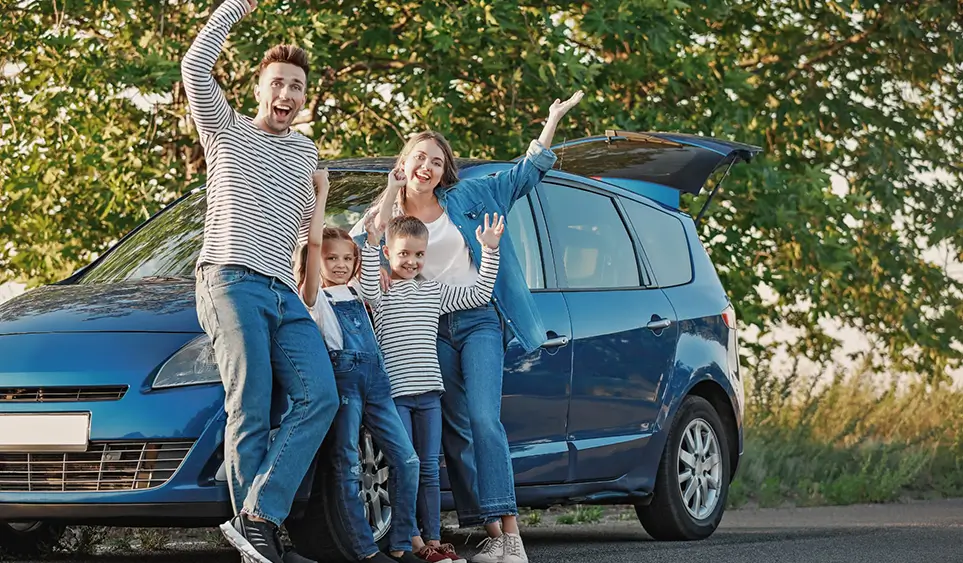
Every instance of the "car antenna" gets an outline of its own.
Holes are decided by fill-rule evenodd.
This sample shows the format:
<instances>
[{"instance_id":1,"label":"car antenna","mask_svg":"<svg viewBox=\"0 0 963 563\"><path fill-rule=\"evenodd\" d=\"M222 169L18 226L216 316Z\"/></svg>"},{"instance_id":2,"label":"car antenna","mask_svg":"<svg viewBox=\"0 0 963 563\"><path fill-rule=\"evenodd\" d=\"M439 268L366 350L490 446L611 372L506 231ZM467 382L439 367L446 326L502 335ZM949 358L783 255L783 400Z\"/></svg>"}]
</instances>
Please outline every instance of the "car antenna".
<instances>
[{"instance_id":1,"label":"car antenna","mask_svg":"<svg viewBox=\"0 0 963 563\"><path fill-rule=\"evenodd\" d=\"M700 210L695 219L695 224L698 225L709 206L714 196L721 187L726 178L727 178L732 167L735 163L737 159L732 159L729 164L723 176L715 185Z\"/></svg>"}]
</instances>

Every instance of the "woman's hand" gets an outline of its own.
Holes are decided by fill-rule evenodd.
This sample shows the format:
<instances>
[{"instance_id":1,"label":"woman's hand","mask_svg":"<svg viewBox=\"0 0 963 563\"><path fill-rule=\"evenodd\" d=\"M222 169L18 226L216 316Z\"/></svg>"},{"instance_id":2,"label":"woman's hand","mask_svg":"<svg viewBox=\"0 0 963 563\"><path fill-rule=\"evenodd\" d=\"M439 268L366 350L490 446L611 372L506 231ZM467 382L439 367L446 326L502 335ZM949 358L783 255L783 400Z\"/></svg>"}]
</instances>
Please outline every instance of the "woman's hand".
<instances>
[{"instance_id":1,"label":"woman's hand","mask_svg":"<svg viewBox=\"0 0 963 563\"><path fill-rule=\"evenodd\" d=\"M583 91L579 90L567 100L563 102L556 98L549 108L549 118L558 121L574 107L580 102L584 95Z\"/></svg>"},{"instance_id":2,"label":"woman's hand","mask_svg":"<svg viewBox=\"0 0 963 563\"><path fill-rule=\"evenodd\" d=\"M583 92L579 90L564 102L556 98L549 108L549 115L543 129L537 141L545 148L551 148L552 142L557 126L561 119L565 115L583 99Z\"/></svg>"},{"instance_id":3,"label":"woman's hand","mask_svg":"<svg viewBox=\"0 0 963 563\"><path fill-rule=\"evenodd\" d=\"M387 191L392 194L397 194L400 189L406 185L407 181L406 175L403 169L399 168L394 168L388 175Z\"/></svg>"}]
</instances>

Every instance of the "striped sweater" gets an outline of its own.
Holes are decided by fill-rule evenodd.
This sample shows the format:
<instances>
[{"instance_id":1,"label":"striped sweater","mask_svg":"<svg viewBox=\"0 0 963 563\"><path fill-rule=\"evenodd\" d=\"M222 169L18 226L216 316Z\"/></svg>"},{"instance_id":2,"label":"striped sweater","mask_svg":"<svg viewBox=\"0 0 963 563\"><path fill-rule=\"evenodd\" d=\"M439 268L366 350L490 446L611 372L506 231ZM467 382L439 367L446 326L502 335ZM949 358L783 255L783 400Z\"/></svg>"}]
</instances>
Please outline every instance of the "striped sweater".
<instances>
[{"instance_id":1,"label":"striped sweater","mask_svg":"<svg viewBox=\"0 0 963 563\"><path fill-rule=\"evenodd\" d=\"M392 397L416 395L432 391L445 391L437 355L437 341L439 317L453 311L484 306L490 301L499 267L499 249L484 248L477 281L473 286L452 286L421 278L410 280L394 280L388 292L383 293L380 286L380 251L377 246L365 245L362 254L361 294L371 304L374 315L374 327L390 381Z\"/></svg>"},{"instance_id":2,"label":"striped sweater","mask_svg":"<svg viewBox=\"0 0 963 563\"><path fill-rule=\"evenodd\" d=\"M203 245L197 264L238 265L247 267L263 275L276 278L297 292L292 270L292 257L299 240L305 240L315 198L311 177L318 164L318 152L313 142L302 134L292 131L282 135L270 134L257 127L251 118L240 114L231 107L211 73L230 30L245 14L248 8L248 0L225 0L213 14L188 51L181 64L182 77L193 121L198 131L207 162L207 203Z\"/></svg>"}]
</instances>

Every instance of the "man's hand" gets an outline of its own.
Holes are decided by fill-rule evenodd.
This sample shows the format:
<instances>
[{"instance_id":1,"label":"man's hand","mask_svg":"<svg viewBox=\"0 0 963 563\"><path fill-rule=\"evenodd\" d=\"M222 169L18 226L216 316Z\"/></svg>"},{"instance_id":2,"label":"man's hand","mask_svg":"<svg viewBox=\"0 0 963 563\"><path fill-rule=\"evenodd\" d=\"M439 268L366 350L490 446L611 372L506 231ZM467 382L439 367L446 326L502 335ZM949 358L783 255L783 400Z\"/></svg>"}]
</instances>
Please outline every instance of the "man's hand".
<instances>
[{"instance_id":1,"label":"man's hand","mask_svg":"<svg viewBox=\"0 0 963 563\"><path fill-rule=\"evenodd\" d=\"M326 199L329 191L329 181L327 168L316 169L312 176L313 182L318 199Z\"/></svg>"},{"instance_id":2,"label":"man's hand","mask_svg":"<svg viewBox=\"0 0 963 563\"><path fill-rule=\"evenodd\" d=\"M498 248L500 240L504 232L504 216L500 216L495 212L491 218L487 212L484 219L484 231L480 225L476 230L476 237L483 246L493 249Z\"/></svg>"},{"instance_id":3,"label":"man's hand","mask_svg":"<svg viewBox=\"0 0 963 563\"><path fill-rule=\"evenodd\" d=\"M254 11L257 7L257 0L247 0L249 7L246 13L247 14L249 14Z\"/></svg>"}]
</instances>

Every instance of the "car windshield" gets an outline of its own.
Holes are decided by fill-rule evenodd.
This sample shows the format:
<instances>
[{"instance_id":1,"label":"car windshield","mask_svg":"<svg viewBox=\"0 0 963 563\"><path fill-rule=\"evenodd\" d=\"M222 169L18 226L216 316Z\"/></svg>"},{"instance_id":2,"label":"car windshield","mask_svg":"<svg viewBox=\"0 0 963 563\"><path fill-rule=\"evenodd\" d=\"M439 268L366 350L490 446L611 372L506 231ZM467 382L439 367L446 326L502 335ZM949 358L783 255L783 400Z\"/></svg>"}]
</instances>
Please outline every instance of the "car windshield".
<instances>
[{"instance_id":1,"label":"car windshield","mask_svg":"<svg viewBox=\"0 0 963 563\"><path fill-rule=\"evenodd\" d=\"M201 190L182 199L151 219L136 232L110 249L104 257L88 269L77 283L82 284L99 284L145 279L193 278L195 264L201 248L206 207L206 192ZM331 188L326 208L327 225L349 230L385 185L384 173L356 172L345 173L331 172Z\"/></svg>"}]
</instances>

